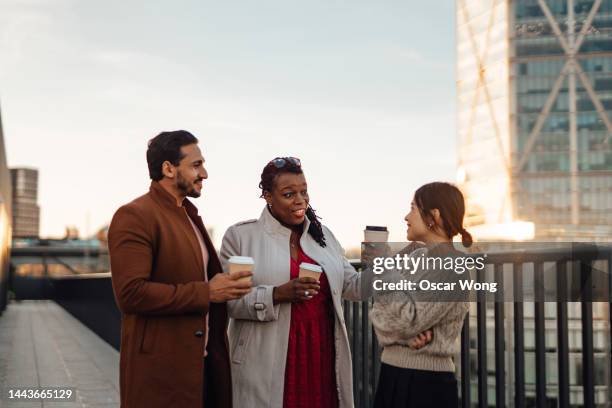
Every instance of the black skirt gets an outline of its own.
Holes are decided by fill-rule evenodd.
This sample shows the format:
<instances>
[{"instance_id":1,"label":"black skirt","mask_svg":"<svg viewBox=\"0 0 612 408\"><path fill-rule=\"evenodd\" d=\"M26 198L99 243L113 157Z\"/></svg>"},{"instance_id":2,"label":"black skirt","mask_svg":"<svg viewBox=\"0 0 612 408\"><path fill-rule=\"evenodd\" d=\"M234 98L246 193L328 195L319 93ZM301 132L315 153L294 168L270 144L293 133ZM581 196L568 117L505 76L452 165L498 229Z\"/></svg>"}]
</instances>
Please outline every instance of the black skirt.
<instances>
[{"instance_id":1,"label":"black skirt","mask_svg":"<svg viewBox=\"0 0 612 408\"><path fill-rule=\"evenodd\" d=\"M453 372L439 372L420 370L401 368L382 363L374 403L374 408L447 408L458 408L458 394L457 381Z\"/></svg>"}]
</instances>

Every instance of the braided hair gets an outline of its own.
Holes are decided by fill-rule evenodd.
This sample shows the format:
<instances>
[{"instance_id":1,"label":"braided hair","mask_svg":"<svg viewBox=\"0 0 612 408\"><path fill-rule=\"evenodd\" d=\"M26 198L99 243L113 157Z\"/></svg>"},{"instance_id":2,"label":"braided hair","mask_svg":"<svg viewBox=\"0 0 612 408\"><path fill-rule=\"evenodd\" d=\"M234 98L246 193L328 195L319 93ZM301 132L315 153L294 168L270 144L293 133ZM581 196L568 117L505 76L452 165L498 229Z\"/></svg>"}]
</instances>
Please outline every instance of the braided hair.
<instances>
[{"instance_id":1,"label":"braided hair","mask_svg":"<svg viewBox=\"0 0 612 408\"><path fill-rule=\"evenodd\" d=\"M278 169L271 160L264 168L262 172L259 187L262 191L260 197L264 198L264 192L272 192L276 178L282 173L303 174L302 168L299 164L287 157L276 158L277 159L285 159L286 161L285 165ZM306 215L310 222L308 232L317 243L322 247L326 247L325 237L320 219L320 217L316 215L315 211L309 204L306 211Z\"/></svg>"}]
</instances>

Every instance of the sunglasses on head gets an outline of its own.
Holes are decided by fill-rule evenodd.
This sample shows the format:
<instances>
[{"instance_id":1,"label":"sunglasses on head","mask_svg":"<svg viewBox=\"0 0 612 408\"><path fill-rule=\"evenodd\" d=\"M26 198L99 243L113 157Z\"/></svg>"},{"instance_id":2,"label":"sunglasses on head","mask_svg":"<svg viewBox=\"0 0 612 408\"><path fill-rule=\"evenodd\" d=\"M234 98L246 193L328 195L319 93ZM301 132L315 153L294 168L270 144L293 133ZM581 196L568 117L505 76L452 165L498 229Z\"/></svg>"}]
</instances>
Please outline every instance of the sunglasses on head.
<instances>
[{"instance_id":1,"label":"sunglasses on head","mask_svg":"<svg viewBox=\"0 0 612 408\"><path fill-rule=\"evenodd\" d=\"M286 158L279 158L273 159L273 160L269 162L272 164L278 169L285 167L287 163L291 163L295 165L296 166L301 167L301 163L300 159L293 157L288 157Z\"/></svg>"}]
</instances>

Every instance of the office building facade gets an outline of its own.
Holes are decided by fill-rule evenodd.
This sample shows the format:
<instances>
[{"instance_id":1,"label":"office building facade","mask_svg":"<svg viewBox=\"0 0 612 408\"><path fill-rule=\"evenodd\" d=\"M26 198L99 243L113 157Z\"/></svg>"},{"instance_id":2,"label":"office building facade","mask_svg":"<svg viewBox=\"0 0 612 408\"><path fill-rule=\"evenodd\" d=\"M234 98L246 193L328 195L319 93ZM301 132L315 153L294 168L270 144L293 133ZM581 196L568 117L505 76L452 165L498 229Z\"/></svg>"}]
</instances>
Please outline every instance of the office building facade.
<instances>
[{"instance_id":1,"label":"office building facade","mask_svg":"<svg viewBox=\"0 0 612 408\"><path fill-rule=\"evenodd\" d=\"M483 238L489 238L486 232L507 230L511 239L521 232L512 229L521 223L533 223L533 236L527 238L575 240L612 240L612 0L492 0L457 0L457 77L459 157L458 181L467 198L467 223Z\"/></svg>"},{"instance_id":2,"label":"office building facade","mask_svg":"<svg viewBox=\"0 0 612 408\"><path fill-rule=\"evenodd\" d=\"M37 238L39 235L39 228L40 210L37 203L38 189L38 170L27 168L14 168L10 170L11 176L13 208L12 219L13 217L13 238L25 238L30 237Z\"/></svg>"},{"instance_id":3,"label":"office building facade","mask_svg":"<svg viewBox=\"0 0 612 408\"><path fill-rule=\"evenodd\" d=\"M458 0L456 9L457 29L457 80L459 164L457 178L467 200L467 225L478 239L526 239L576 241L612 241L612 0ZM609 304L593 304L595 395L596 406L605 406L610 398ZM570 355L569 397L572 405L581 406L585 402L582 387L580 303L569 304L568 327ZM559 395L556 354L558 350L554 327L556 317L554 304L546 304L546 391L548 403L555 404ZM526 390L528 405L535 403L535 378L533 304L524 304L525 324ZM506 340L508 350L507 361L512 361L514 338L509 334ZM490 378L489 401L495 400L494 383ZM513 366L508 364L507 377L512 389ZM508 392L504 404L513 405L515 396ZM514 310L506 305L507 317L511 318Z\"/></svg>"}]
</instances>

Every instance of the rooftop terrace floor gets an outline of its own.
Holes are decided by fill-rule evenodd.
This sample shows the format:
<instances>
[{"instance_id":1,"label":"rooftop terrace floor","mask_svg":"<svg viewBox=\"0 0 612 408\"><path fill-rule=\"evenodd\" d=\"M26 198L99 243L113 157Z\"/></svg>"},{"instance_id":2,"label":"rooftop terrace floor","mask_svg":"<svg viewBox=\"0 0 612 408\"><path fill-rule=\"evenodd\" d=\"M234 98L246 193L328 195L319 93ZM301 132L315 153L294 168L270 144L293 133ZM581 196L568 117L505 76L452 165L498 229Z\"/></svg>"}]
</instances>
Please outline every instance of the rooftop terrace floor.
<instances>
[{"instance_id":1,"label":"rooftop terrace floor","mask_svg":"<svg viewBox=\"0 0 612 408\"><path fill-rule=\"evenodd\" d=\"M10 303L0 318L0 404L1 408L24 407L85 408L119 407L119 353L89 329L53 301L22 301ZM71 402L31 401L17 401L8 399L7 388L13 387L72 387L76 395Z\"/></svg>"}]
</instances>

